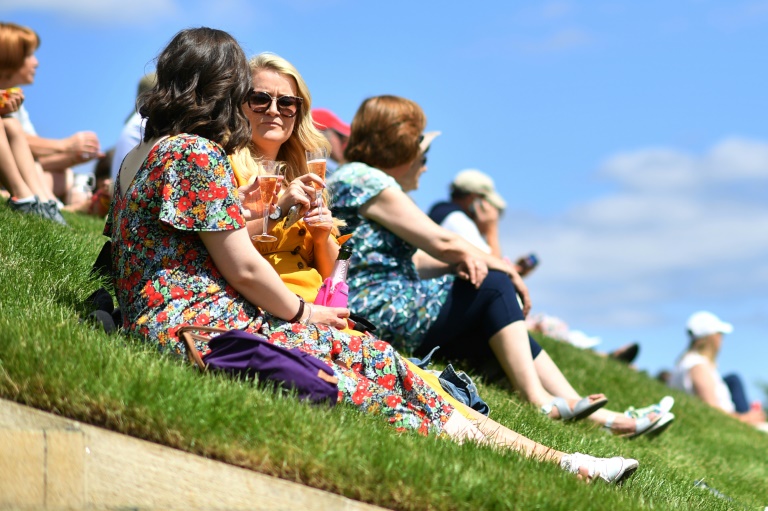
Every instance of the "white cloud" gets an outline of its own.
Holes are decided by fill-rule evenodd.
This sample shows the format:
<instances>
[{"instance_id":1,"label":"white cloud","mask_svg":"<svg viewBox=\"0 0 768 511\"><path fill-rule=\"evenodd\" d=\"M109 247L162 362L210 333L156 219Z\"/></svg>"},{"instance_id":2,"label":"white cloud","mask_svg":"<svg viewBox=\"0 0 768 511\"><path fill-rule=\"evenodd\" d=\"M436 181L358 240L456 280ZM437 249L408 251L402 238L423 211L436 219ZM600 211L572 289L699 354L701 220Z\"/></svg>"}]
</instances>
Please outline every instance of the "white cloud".
<instances>
[{"instance_id":1,"label":"white cloud","mask_svg":"<svg viewBox=\"0 0 768 511\"><path fill-rule=\"evenodd\" d=\"M28 11L44 11L48 13L55 13L67 18L82 20L87 22L102 21L113 23L121 23L151 20L170 15L179 13L181 8L176 0L133 0L128 2L116 0L70 0L63 2L59 0L6 0L3 4L1 11L23 10Z\"/></svg>"},{"instance_id":2,"label":"white cloud","mask_svg":"<svg viewBox=\"0 0 768 511\"><path fill-rule=\"evenodd\" d=\"M768 281L768 204L764 193L749 193L768 181L768 143L732 138L720 142L700 156L676 150L652 148L614 155L599 168L599 174L617 185L618 191L576 206L551 219L529 219L524 224L516 222L515 215L508 215L501 228L511 236L502 242L506 252L518 255L511 249L536 251L543 263L530 279L535 309L542 311L557 310L565 317L576 318L602 327L619 325L636 326L653 324L661 316L664 305L705 297L736 302L749 297L763 297Z\"/></svg>"},{"instance_id":3,"label":"white cloud","mask_svg":"<svg viewBox=\"0 0 768 511\"><path fill-rule=\"evenodd\" d=\"M643 191L648 194L662 194L668 192L693 191L710 189L714 182L732 182L738 184L753 180L768 182L768 143L735 137L724 140L713 146L709 152L702 156L691 155L678 150L666 148L652 148L618 154L607 159L600 170L599 175L633 191Z\"/></svg>"}]
</instances>

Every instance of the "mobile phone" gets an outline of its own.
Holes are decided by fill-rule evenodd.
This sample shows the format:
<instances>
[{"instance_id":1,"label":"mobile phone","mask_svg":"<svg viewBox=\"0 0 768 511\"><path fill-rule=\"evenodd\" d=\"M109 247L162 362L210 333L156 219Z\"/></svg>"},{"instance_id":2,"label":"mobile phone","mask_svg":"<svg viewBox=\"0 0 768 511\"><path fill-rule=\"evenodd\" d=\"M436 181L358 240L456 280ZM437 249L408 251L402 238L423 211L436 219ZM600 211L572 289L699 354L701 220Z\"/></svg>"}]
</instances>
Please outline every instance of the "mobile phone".
<instances>
[{"instance_id":1,"label":"mobile phone","mask_svg":"<svg viewBox=\"0 0 768 511\"><path fill-rule=\"evenodd\" d=\"M299 204L294 204L289 210L286 216L286 219L284 225L284 229L289 227L298 221L301 208Z\"/></svg>"},{"instance_id":2,"label":"mobile phone","mask_svg":"<svg viewBox=\"0 0 768 511\"><path fill-rule=\"evenodd\" d=\"M523 271L523 272L527 272L532 270L538 265L539 261L538 257L534 253L530 253L530 254L518 260L518 264Z\"/></svg>"},{"instance_id":3,"label":"mobile phone","mask_svg":"<svg viewBox=\"0 0 768 511\"><path fill-rule=\"evenodd\" d=\"M477 214L477 210L483 208L481 199L477 198L472 201L469 205L468 209L468 213L471 218L476 218Z\"/></svg>"}]
</instances>

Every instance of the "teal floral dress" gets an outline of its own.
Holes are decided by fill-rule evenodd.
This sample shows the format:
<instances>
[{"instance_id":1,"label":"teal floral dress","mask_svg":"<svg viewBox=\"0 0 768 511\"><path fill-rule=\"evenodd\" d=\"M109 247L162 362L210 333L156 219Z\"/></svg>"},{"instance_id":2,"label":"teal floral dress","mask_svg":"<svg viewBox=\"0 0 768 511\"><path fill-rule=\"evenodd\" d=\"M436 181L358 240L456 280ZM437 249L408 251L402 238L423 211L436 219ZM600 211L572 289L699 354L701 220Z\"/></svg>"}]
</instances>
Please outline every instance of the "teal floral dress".
<instances>
[{"instance_id":1,"label":"teal floral dress","mask_svg":"<svg viewBox=\"0 0 768 511\"><path fill-rule=\"evenodd\" d=\"M412 258L417 249L381 225L360 215L358 210L369 201L387 188L402 189L392 177L377 169L355 161L339 167L327 181L332 197L334 215L347 223L346 231L353 236L347 243L351 243L353 249L347 281L350 289L349 309L384 327L382 337L400 349L412 352L420 345L427 331L440 313L453 283L454 275L447 275L432 279L420 279Z\"/></svg>"},{"instance_id":2,"label":"teal floral dress","mask_svg":"<svg viewBox=\"0 0 768 511\"><path fill-rule=\"evenodd\" d=\"M390 345L369 335L350 335L324 325L305 325L288 322L272 316L251 304L229 285L217 269L198 233L233 230L245 227L245 221L237 194L235 178L225 153L216 143L194 135L183 134L160 141L150 152L124 195L120 189L118 175L113 201L104 232L112 240L114 283L126 330L155 344L161 352L183 354L185 349L176 333L183 325L204 325L243 330L267 337L272 343L289 349L296 347L329 364L338 379L339 399L369 413L383 414L398 429L440 434L454 408L412 372ZM207 343L197 346L202 355L208 352Z\"/></svg>"}]
</instances>

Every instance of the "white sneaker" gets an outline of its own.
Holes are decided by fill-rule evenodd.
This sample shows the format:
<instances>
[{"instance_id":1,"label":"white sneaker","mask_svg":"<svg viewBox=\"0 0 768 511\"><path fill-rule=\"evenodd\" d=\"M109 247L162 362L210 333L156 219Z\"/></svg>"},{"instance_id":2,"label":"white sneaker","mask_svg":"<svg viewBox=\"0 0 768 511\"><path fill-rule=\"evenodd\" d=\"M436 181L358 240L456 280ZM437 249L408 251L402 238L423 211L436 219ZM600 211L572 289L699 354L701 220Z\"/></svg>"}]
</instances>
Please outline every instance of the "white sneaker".
<instances>
[{"instance_id":1,"label":"white sneaker","mask_svg":"<svg viewBox=\"0 0 768 511\"><path fill-rule=\"evenodd\" d=\"M632 459L626 459L622 457L602 458L598 458L588 455L580 453L564 454L560 464L561 468L573 474L579 474L579 468L586 468L590 479L598 477L610 484L618 484L633 474L637 469L639 465L639 461Z\"/></svg>"}]
</instances>

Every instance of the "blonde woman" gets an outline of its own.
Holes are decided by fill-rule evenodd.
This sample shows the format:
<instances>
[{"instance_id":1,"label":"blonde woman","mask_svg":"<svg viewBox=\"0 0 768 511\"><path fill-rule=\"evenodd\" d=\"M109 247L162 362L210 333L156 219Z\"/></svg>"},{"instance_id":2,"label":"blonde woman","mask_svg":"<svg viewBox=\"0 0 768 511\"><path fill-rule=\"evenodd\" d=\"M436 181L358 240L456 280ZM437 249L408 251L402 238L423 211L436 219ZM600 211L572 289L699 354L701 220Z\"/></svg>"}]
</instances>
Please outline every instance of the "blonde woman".
<instances>
[{"instance_id":1,"label":"blonde woman","mask_svg":"<svg viewBox=\"0 0 768 511\"><path fill-rule=\"evenodd\" d=\"M686 325L689 342L688 348L678 362L670 378L669 385L696 396L711 406L720 409L742 421L768 431L765 412L759 408L749 409L741 387L740 379L730 378L731 384L719 374L716 361L722 345L724 335L733 332L733 325L723 321L713 313L706 311L698 311L690 316ZM737 391L739 398L739 407L734 401L738 401L731 391Z\"/></svg>"}]
</instances>

